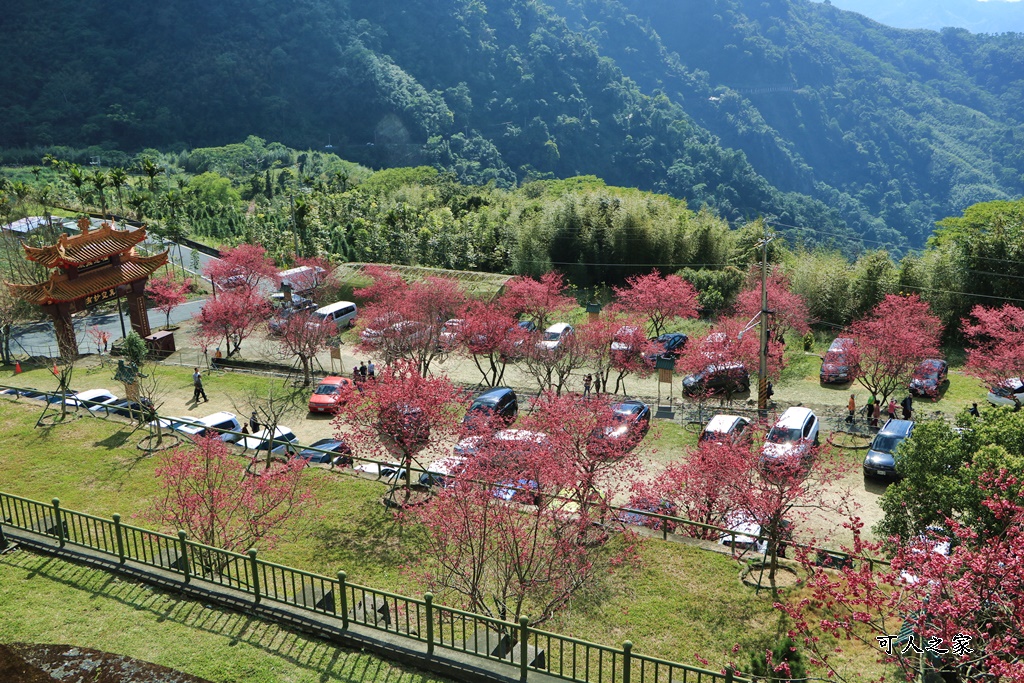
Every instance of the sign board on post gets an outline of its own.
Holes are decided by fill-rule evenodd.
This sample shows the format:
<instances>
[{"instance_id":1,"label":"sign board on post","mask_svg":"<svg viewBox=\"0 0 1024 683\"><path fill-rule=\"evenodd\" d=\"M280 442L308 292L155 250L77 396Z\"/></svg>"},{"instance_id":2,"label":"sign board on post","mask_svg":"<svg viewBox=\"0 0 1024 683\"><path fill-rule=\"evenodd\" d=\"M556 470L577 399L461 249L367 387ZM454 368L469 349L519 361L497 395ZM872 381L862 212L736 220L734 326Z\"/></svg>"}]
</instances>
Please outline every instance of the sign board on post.
<instances>
[{"instance_id":1,"label":"sign board on post","mask_svg":"<svg viewBox=\"0 0 1024 683\"><path fill-rule=\"evenodd\" d=\"M586 309L588 316L589 321L594 322L599 318L600 313L602 309L602 305L599 303L592 303L587 303Z\"/></svg>"}]
</instances>

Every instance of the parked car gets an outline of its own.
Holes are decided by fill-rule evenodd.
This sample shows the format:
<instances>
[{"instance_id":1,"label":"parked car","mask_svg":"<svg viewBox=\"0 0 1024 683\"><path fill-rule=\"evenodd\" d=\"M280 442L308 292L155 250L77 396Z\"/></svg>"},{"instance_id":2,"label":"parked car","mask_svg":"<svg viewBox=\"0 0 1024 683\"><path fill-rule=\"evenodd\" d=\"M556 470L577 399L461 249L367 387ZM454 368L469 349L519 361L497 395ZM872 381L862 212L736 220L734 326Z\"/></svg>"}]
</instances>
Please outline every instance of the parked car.
<instances>
[{"instance_id":1,"label":"parked car","mask_svg":"<svg viewBox=\"0 0 1024 683\"><path fill-rule=\"evenodd\" d=\"M798 458L806 464L812 456L812 448L819 443L819 422L813 411L804 407L791 407L786 410L769 432L762 448L762 463L769 465Z\"/></svg>"},{"instance_id":2,"label":"parked car","mask_svg":"<svg viewBox=\"0 0 1024 683\"><path fill-rule=\"evenodd\" d=\"M380 329L364 329L361 335L364 342L372 346L385 348L388 353L399 353L410 348L423 339L429 333L423 322L407 320L400 320Z\"/></svg>"},{"instance_id":3,"label":"parked car","mask_svg":"<svg viewBox=\"0 0 1024 683\"><path fill-rule=\"evenodd\" d=\"M865 457L863 469L865 479L873 477L894 478L898 476L896 470L896 453L900 444L911 436L915 423L909 420L891 419L886 421L873 440Z\"/></svg>"},{"instance_id":4,"label":"parked car","mask_svg":"<svg viewBox=\"0 0 1024 683\"><path fill-rule=\"evenodd\" d=\"M523 320L519 321L513 329L517 328L527 333L531 333L537 331L537 325L533 321L529 320Z\"/></svg>"},{"instance_id":5,"label":"parked car","mask_svg":"<svg viewBox=\"0 0 1024 683\"><path fill-rule=\"evenodd\" d=\"M294 457L304 459L310 464L332 464L336 466L351 465L353 461L351 456L352 450L345 441L337 438L323 438L314 442L297 453Z\"/></svg>"},{"instance_id":6,"label":"parked car","mask_svg":"<svg viewBox=\"0 0 1024 683\"><path fill-rule=\"evenodd\" d=\"M283 307L277 310L274 315L268 322L268 330L271 335L279 335L283 333L288 322L292 317L297 315L304 316L310 321L314 320L309 312L313 303L309 302L310 306L293 307L289 306Z\"/></svg>"},{"instance_id":7,"label":"parked car","mask_svg":"<svg viewBox=\"0 0 1024 683\"><path fill-rule=\"evenodd\" d=\"M1012 406L1017 411L1024 400L1024 381L1020 378L1010 378L998 385L991 388L987 396L988 401L995 405L1001 405Z\"/></svg>"},{"instance_id":8,"label":"parked car","mask_svg":"<svg viewBox=\"0 0 1024 683\"><path fill-rule=\"evenodd\" d=\"M442 458L431 463L427 466L426 471L421 474L418 482L423 486L429 487L434 486L446 487L451 485L453 477L457 476L465 468L466 458L462 456L454 455Z\"/></svg>"},{"instance_id":9,"label":"parked car","mask_svg":"<svg viewBox=\"0 0 1024 683\"><path fill-rule=\"evenodd\" d=\"M465 322L464 319L449 319L441 327L438 337L438 345L439 349L444 350L452 348L458 341L460 331Z\"/></svg>"},{"instance_id":10,"label":"parked car","mask_svg":"<svg viewBox=\"0 0 1024 683\"><path fill-rule=\"evenodd\" d=\"M668 516L677 516L677 506L672 501L665 499L656 500L640 495L634 495L628 502L626 506L629 510L617 510L614 518L621 523L661 530L664 525L666 532L673 533L676 527L674 522L643 514L645 512Z\"/></svg>"},{"instance_id":11,"label":"parked car","mask_svg":"<svg viewBox=\"0 0 1024 683\"><path fill-rule=\"evenodd\" d=\"M274 429L272 436L268 428L261 429L253 435L245 437L238 442L245 450L255 451L257 456L261 453L266 453L269 445L272 454L283 454L296 450L298 440L290 428L279 426Z\"/></svg>"},{"instance_id":12,"label":"parked car","mask_svg":"<svg viewBox=\"0 0 1024 683\"><path fill-rule=\"evenodd\" d=\"M308 404L308 410L312 413L334 413L345 399L347 395L347 390L352 384L352 379L332 375L321 380L311 395Z\"/></svg>"},{"instance_id":13,"label":"parked car","mask_svg":"<svg viewBox=\"0 0 1024 683\"><path fill-rule=\"evenodd\" d=\"M842 384L849 383L852 379L850 365L850 353L855 342L852 338L837 337L831 344L823 359L819 377L822 384Z\"/></svg>"},{"instance_id":14,"label":"parked car","mask_svg":"<svg viewBox=\"0 0 1024 683\"><path fill-rule=\"evenodd\" d=\"M453 449L454 455L461 456L467 456L476 455L482 444L486 442L487 437L480 435L472 435L461 438L456 444Z\"/></svg>"},{"instance_id":15,"label":"parked car","mask_svg":"<svg viewBox=\"0 0 1024 683\"><path fill-rule=\"evenodd\" d=\"M315 304L312 300L297 294L292 294L290 303L287 301L283 292L274 292L269 295L268 299L271 305L276 311L287 310L307 310L316 308Z\"/></svg>"},{"instance_id":16,"label":"parked car","mask_svg":"<svg viewBox=\"0 0 1024 683\"><path fill-rule=\"evenodd\" d=\"M611 406L611 423L597 428L591 436L589 448L599 448L604 441L609 440L617 441L625 440L631 450L644 438L649 429L651 414L649 406L641 401L634 399L627 399Z\"/></svg>"},{"instance_id":17,"label":"parked car","mask_svg":"<svg viewBox=\"0 0 1024 683\"><path fill-rule=\"evenodd\" d=\"M927 526L923 533L909 540L907 544L912 554L920 557L924 562L927 553L937 553L948 557L952 549L951 539L947 530L939 526ZM906 585L913 586L921 580L917 575L905 568L900 574L900 578Z\"/></svg>"},{"instance_id":18,"label":"parked car","mask_svg":"<svg viewBox=\"0 0 1024 683\"><path fill-rule=\"evenodd\" d=\"M169 429L186 435L195 437L204 436L208 434L219 434L221 440L231 443L237 442L241 437L236 434L229 434L224 432L241 432L242 425L233 413L222 411L200 418L189 416L178 417L174 416L161 417L149 424L159 423L161 428Z\"/></svg>"},{"instance_id":19,"label":"parked car","mask_svg":"<svg viewBox=\"0 0 1024 683\"><path fill-rule=\"evenodd\" d=\"M630 340L635 339L639 329L637 326L629 325L622 325L614 334L610 349L614 352L627 352L633 350L633 345Z\"/></svg>"},{"instance_id":20,"label":"parked car","mask_svg":"<svg viewBox=\"0 0 1024 683\"><path fill-rule=\"evenodd\" d=\"M566 338L574 333L574 328L568 323L555 323L547 328L544 333L541 340L537 342L537 347L546 350L556 350Z\"/></svg>"},{"instance_id":21,"label":"parked car","mask_svg":"<svg viewBox=\"0 0 1024 683\"><path fill-rule=\"evenodd\" d=\"M314 311L311 317L311 321L320 324L330 324L335 326L338 331L342 330L353 325L357 314L357 305L348 301L340 301L319 308Z\"/></svg>"},{"instance_id":22,"label":"parked car","mask_svg":"<svg viewBox=\"0 0 1024 683\"><path fill-rule=\"evenodd\" d=\"M492 495L495 497L505 501L512 501L529 505L539 505L541 502L541 496L539 492L539 486L536 481L524 478L500 482L492 489Z\"/></svg>"},{"instance_id":23,"label":"parked car","mask_svg":"<svg viewBox=\"0 0 1024 683\"><path fill-rule=\"evenodd\" d=\"M735 443L745 438L750 439L750 420L744 417L732 415L715 415L702 430L699 440L703 442L722 443Z\"/></svg>"},{"instance_id":24,"label":"parked car","mask_svg":"<svg viewBox=\"0 0 1024 683\"><path fill-rule=\"evenodd\" d=\"M651 340L660 348L658 352L648 358L652 361L658 357L676 360L677 359L688 340L688 335L680 333L667 333Z\"/></svg>"},{"instance_id":25,"label":"parked car","mask_svg":"<svg viewBox=\"0 0 1024 683\"><path fill-rule=\"evenodd\" d=\"M516 393L510 387L496 387L483 392L474 399L462 421L470 429L475 429L478 425L487 426L493 425L495 419L506 427L514 422L518 412L518 403Z\"/></svg>"},{"instance_id":26,"label":"parked car","mask_svg":"<svg viewBox=\"0 0 1024 683\"><path fill-rule=\"evenodd\" d=\"M762 532L762 526L745 513L737 512L728 516L725 521L725 526L729 529L740 533L736 534L722 533L719 537L719 544L743 551L751 550L759 554L767 553L769 544L766 538L758 539ZM785 557L788 549L788 541L792 539L792 523L786 519L780 521L781 533L776 549L778 556Z\"/></svg>"},{"instance_id":27,"label":"parked car","mask_svg":"<svg viewBox=\"0 0 1024 683\"><path fill-rule=\"evenodd\" d=\"M928 359L923 361L916 367L909 385L909 392L916 396L937 398L941 387L948 379L948 363L941 359Z\"/></svg>"},{"instance_id":28,"label":"parked car","mask_svg":"<svg viewBox=\"0 0 1024 683\"><path fill-rule=\"evenodd\" d=\"M108 405L107 409L108 413L132 419L149 420L153 420L153 408L151 400L142 396L138 402L127 399L121 399Z\"/></svg>"},{"instance_id":29,"label":"parked car","mask_svg":"<svg viewBox=\"0 0 1024 683\"><path fill-rule=\"evenodd\" d=\"M381 408L378 418L380 426L395 439L403 443L398 445L414 449L428 441L430 434L430 426L422 409L416 406L404 405L389 405Z\"/></svg>"},{"instance_id":30,"label":"parked car","mask_svg":"<svg viewBox=\"0 0 1024 683\"><path fill-rule=\"evenodd\" d=\"M748 373L743 363L733 363L711 364L699 372L685 377L682 381L683 390L688 395L727 393L742 393L749 390L750 382Z\"/></svg>"},{"instance_id":31,"label":"parked car","mask_svg":"<svg viewBox=\"0 0 1024 683\"><path fill-rule=\"evenodd\" d=\"M108 408L113 404L119 401L118 397L114 396L111 392L105 389L93 389L74 393L65 398L67 406L82 406L93 412L108 412ZM55 396L50 402L59 404L61 401L60 396Z\"/></svg>"}]
</instances>

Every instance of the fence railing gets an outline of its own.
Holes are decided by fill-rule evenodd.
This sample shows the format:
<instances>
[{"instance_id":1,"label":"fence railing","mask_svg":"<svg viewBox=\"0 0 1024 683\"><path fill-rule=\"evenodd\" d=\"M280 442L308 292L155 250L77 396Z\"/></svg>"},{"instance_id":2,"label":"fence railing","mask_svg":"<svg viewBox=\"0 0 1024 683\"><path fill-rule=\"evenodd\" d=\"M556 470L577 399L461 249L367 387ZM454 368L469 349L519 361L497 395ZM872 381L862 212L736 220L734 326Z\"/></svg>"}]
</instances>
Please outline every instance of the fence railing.
<instances>
[{"instance_id":1,"label":"fence railing","mask_svg":"<svg viewBox=\"0 0 1024 683\"><path fill-rule=\"evenodd\" d=\"M661 532L662 540L668 540L669 534L683 528L681 535L704 540L728 539L730 548L736 548L737 537L752 538L759 542L769 540L765 533L753 534L749 530L741 531L647 510L609 504L607 508L612 520L618 523L645 527ZM853 562L867 562L873 570L875 565L888 567L889 561L883 558L854 555L841 550L799 543L791 539L785 539L785 546L817 552L822 558L822 562L831 565L846 565ZM411 463L407 466L399 463L376 460L347 453L343 457L353 463L357 462L378 467L378 478L392 483L407 468L412 482L417 482L422 474L430 474L429 470ZM253 451L253 458L261 457L268 448L272 450L280 446L298 451L312 452L330 456L339 456L338 452L278 439L271 439L260 448ZM85 407L89 415L96 417L108 417L114 413L106 404L85 400L77 400L76 407ZM57 394L0 385L0 393L11 390L18 396L26 395L44 400ZM253 436L249 433L229 430L218 430L218 434L226 437L240 439ZM516 485L502 484L505 489L521 490ZM566 497L553 496L553 500L569 501ZM157 542L151 539L147 542L152 546Z\"/></svg>"},{"instance_id":2,"label":"fence railing","mask_svg":"<svg viewBox=\"0 0 1024 683\"><path fill-rule=\"evenodd\" d=\"M632 644L626 641L621 648L597 644L529 627L525 616L517 624L434 603L431 593L417 599L348 582L344 571L331 578L259 559L255 548L242 555L189 540L183 530L173 536L122 523L118 514L109 519L63 508L55 497L49 504L0 492L0 548L6 541L3 526L52 538L60 548L70 543L115 558L122 564L128 561L179 574L183 583L200 581L247 593L255 603L267 600L322 615L341 618L343 629L354 623L364 627L387 632L425 644L428 657L439 647L517 667L520 681L527 682L530 670L580 683L676 683L693 680L697 683L747 683L730 670L718 672L632 653Z\"/></svg>"}]
</instances>

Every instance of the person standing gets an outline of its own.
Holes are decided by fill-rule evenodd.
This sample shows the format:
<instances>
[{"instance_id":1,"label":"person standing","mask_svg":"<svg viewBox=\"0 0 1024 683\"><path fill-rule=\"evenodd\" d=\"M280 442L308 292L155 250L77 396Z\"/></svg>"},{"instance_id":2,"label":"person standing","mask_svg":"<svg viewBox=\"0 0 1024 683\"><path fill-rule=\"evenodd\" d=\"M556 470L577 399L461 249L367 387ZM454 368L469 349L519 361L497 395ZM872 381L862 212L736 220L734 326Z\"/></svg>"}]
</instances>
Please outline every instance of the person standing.
<instances>
[{"instance_id":1,"label":"person standing","mask_svg":"<svg viewBox=\"0 0 1024 683\"><path fill-rule=\"evenodd\" d=\"M902 418L906 420L912 420L913 404L912 396L908 394L901 404L902 408Z\"/></svg>"},{"instance_id":2,"label":"person standing","mask_svg":"<svg viewBox=\"0 0 1024 683\"><path fill-rule=\"evenodd\" d=\"M848 403L848 415L845 421L848 423L852 423L854 421L856 409L855 395L851 393Z\"/></svg>"},{"instance_id":3,"label":"person standing","mask_svg":"<svg viewBox=\"0 0 1024 683\"><path fill-rule=\"evenodd\" d=\"M260 425L257 413L254 409L251 414L249 421L249 426L251 430L251 433L255 434L259 431Z\"/></svg>"},{"instance_id":4,"label":"person standing","mask_svg":"<svg viewBox=\"0 0 1024 683\"><path fill-rule=\"evenodd\" d=\"M194 391L193 402L197 404L201 395L204 402L208 402L208 398L204 390L201 373L198 367L194 367L193 379Z\"/></svg>"},{"instance_id":5,"label":"person standing","mask_svg":"<svg viewBox=\"0 0 1024 683\"><path fill-rule=\"evenodd\" d=\"M583 381L583 396L587 397L591 394L592 380L592 375L588 373L584 376Z\"/></svg>"},{"instance_id":6,"label":"person standing","mask_svg":"<svg viewBox=\"0 0 1024 683\"><path fill-rule=\"evenodd\" d=\"M969 415L975 418L980 418L980 413L978 407L978 403L974 402L971 407L968 411Z\"/></svg>"},{"instance_id":7,"label":"person standing","mask_svg":"<svg viewBox=\"0 0 1024 683\"><path fill-rule=\"evenodd\" d=\"M871 419L874 413L874 406L876 401L875 396L872 394L870 394L865 409L865 417L869 420Z\"/></svg>"},{"instance_id":8,"label":"person standing","mask_svg":"<svg viewBox=\"0 0 1024 683\"><path fill-rule=\"evenodd\" d=\"M367 377L367 373L368 373L365 361L360 362L359 371L360 379L364 381Z\"/></svg>"},{"instance_id":9,"label":"person standing","mask_svg":"<svg viewBox=\"0 0 1024 683\"><path fill-rule=\"evenodd\" d=\"M871 417L870 426L878 428L879 424L879 420L881 414L880 401L875 403L873 407L873 411Z\"/></svg>"},{"instance_id":10,"label":"person standing","mask_svg":"<svg viewBox=\"0 0 1024 683\"><path fill-rule=\"evenodd\" d=\"M371 358L367 363L367 377L374 380L375 376L376 367Z\"/></svg>"},{"instance_id":11,"label":"person standing","mask_svg":"<svg viewBox=\"0 0 1024 683\"><path fill-rule=\"evenodd\" d=\"M894 419L896 415L897 405L894 397L892 397L887 407L888 419Z\"/></svg>"}]
</instances>

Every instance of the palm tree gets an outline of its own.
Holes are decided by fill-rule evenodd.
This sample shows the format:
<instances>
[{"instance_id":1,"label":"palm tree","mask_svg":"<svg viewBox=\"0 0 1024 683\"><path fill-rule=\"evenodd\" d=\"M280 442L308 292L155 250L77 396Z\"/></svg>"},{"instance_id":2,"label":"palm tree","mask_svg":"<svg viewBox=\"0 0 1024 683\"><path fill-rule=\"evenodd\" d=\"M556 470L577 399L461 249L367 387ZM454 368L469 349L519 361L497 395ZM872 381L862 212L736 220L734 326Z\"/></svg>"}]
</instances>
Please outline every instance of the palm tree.
<instances>
[{"instance_id":1,"label":"palm tree","mask_svg":"<svg viewBox=\"0 0 1024 683\"><path fill-rule=\"evenodd\" d=\"M89 182L94 186L99 196L101 207L101 212L106 219L107 212L106 199L104 189L108 185L109 181L107 175L104 171L97 169L93 173L89 178Z\"/></svg>"},{"instance_id":2,"label":"palm tree","mask_svg":"<svg viewBox=\"0 0 1024 683\"><path fill-rule=\"evenodd\" d=\"M74 187L83 211L85 210L85 195L84 190L85 176L81 167L77 164L69 163L65 165L69 180Z\"/></svg>"},{"instance_id":3,"label":"palm tree","mask_svg":"<svg viewBox=\"0 0 1024 683\"><path fill-rule=\"evenodd\" d=\"M144 210L149 201L149 197L145 194L133 190L129 195L128 202L129 206L133 209L135 219L139 221L144 221Z\"/></svg>"},{"instance_id":4,"label":"palm tree","mask_svg":"<svg viewBox=\"0 0 1024 683\"><path fill-rule=\"evenodd\" d=\"M121 189L128 183L128 176L126 170L120 167L115 167L110 172L109 177L110 183L115 189L118 201L119 214L124 215L124 208Z\"/></svg>"},{"instance_id":5,"label":"palm tree","mask_svg":"<svg viewBox=\"0 0 1024 683\"><path fill-rule=\"evenodd\" d=\"M149 177L149 189L152 193L156 191L156 182L155 178L159 175L164 172L164 168L155 163L150 157L143 157L140 161L140 168L145 175Z\"/></svg>"}]
</instances>

